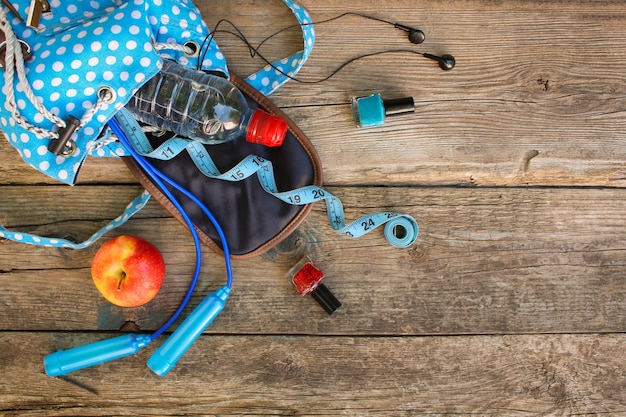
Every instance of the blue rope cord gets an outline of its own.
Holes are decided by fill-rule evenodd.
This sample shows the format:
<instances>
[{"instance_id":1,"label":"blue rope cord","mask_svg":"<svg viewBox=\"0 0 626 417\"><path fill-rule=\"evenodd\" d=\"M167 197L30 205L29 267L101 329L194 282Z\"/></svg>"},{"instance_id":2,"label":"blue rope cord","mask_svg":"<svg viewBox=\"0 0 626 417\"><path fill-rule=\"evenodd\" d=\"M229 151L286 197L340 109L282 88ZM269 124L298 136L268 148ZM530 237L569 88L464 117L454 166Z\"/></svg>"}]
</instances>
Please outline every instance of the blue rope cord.
<instances>
[{"instance_id":1,"label":"blue rope cord","mask_svg":"<svg viewBox=\"0 0 626 417\"><path fill-rule=\"evenodd\" d=\"M196 262L192 280L183 300L176 311L169 320L150 336L152 340L156 339L172 325L180 315L187 305L196 286L199 278L202 256L200 239L192 221L182 206L163 182L165 182L176 189L194 202L204 213L210 221L216 230L220 238L224 255L227 279L226 287L232 288L232 281L233 281L229 247L223 230L214 216L206 206L196 197L193 194L157 169L145 158L136 151L130 143L125 132L114 117L107 123L118 139L129 152L133 158L172 203L180 213L191 234L194 241L196 254Z\"/></svg>"}]
</instances>

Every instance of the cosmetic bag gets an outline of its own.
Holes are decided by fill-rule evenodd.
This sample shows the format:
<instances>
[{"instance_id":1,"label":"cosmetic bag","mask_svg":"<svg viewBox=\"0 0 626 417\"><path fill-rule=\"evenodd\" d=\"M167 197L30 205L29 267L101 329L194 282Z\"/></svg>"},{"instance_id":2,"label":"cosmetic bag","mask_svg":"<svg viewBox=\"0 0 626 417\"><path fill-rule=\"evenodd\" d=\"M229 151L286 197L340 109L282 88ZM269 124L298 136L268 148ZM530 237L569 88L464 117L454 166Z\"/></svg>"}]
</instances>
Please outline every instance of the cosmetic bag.
<instances>
[{"instance_id":1,"label":"cosmetic bag","mask_svg":"<svg viewBox=\"0 0 626 417\"><path fill-rule=\"evenodd\" d=\"M294 1L283 0L301 25L304 43L303 50L280 60L243 79L229 72L226 61L195 5L189 0L81 0L70 2L50 0L35 27L28 26L29 4L13 2L12 7L0 4L0 36L5 37L0 49L4 87L0 95L5 104L0 110L0 129L25 162L38 171L68 185L75 184L81 168L92 157L121 157L146 190L127 206L123 213L85 241L80 243L8 230L0 225L0 237L20 242L46 246L80 249L91 245L104 234L124 223L147 203L151 195L181 222L180 213L143 172L111 133L106 123L131 99L134 92L159 71L165 58L174 60L184 65L218 74L230 79L244 94L252 107L259 107L284 119L289 127L283 146L274 148L248 143L242 138L220 145L202 145L215 168L234 177L229 181L209 176L194 164L191 152L182 152L171 158L151 161L157 168L187 188L208 206L224 229L234 258L260 255L278 244L297 228L311 210L311 204L288 204L272 195L254 172L242 175L237 164L253 154L256 161L270 161L278 191L321 185L322 171L320 160L309 140L290 118L269 100L268 96L296 74L306 60L314 44L314 32L307 11ZM203 242L215 250L220 251L219 239L211 224L192 202L180 195L180 200L193 221ZM148 135L151 146L157 148L165 139Z\"/></svg>"}]
</instances>

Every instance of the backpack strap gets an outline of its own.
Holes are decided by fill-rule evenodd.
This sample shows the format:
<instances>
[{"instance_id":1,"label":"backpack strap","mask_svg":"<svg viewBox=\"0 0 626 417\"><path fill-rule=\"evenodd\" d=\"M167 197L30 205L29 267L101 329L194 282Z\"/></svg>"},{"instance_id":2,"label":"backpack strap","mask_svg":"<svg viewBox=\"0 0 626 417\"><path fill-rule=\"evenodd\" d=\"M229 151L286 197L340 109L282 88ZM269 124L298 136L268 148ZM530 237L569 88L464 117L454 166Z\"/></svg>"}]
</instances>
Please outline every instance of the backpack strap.
<instances>
[{"instance_id":1,"label":"backpack strap","mask_svg":"<svg viewBox=\"0 0 626 417\"><path fill-rule=\"evenodd\" d=\"M246 82L258 91L267 96L275 91L297 74L308 58L314 45L315 39L315 33L311 18L305 8L295 1L289 0L283 0L285 4L289 7L295 16L301 27L303 36L304 46L303 50L295 53L283 59L278 60L252 74L246 78Z\"/></svg>"},{"instance_id":2,"label":"backpack strap","mask_svg":"<svg viewBox=\"0 0 626 417\"><path fill-rule=\"evenodd\" d=\"M309 56L314 44L315 36L310 16L303 6L292 0L283 0L293 13L302 29L304 44L304 49L261 69L247 78L248 82L256 89L266 96L275 91L299 71ZM144 192L129 204L123 213L83 242L77 243L63 239L38 236L34 234L12 231L0 225L0 237L17 242L49 247L58 247L76 249L82 249L90 246L103 235L125 223L131 217L143 208L150 198L150 193ZM102 136L102 143L89 152L93 156L102 156L117 157L125 155L125 151L116 143L110 140L110 133L107 129ZM226 63L221 61L216 63L214 58L206 61L212 63L209 67L204 61L202 65L203 69L220 70L226 73ZM74 172L65 176L54 175L53 177L68 183L73 183L76 172L82 163L76 163ZM173 58L182 61L186 59L182 53L172 56L163 51L160 56ZM224 58L216 46L212 46L214 56ZM110 13L112 8L103 8L103 10L93 10L102 13ZM57 36L56 32L47 35ZM41 170L40 164L34 167ZM13 143L20 143L17 139ZM49 27L56 28L55 24ZM189 12L194 13L195 8ZM81 5L87 3L81 1ZM97 129L92 129L97 133Z\"/></svg>"},{"instance_id":3,"label":"backpack strap","mask_svg":"<svg viewBox=\"0 0 626 417\"><path fill-rule=\"evenodd\" d=\"M105 234L115 229L123 224L146 205L151 196L147 191L143 191L140 195L133 200L126 208L123 213L109 223L86 240L80 243L76 243L65 239L45 237L27 233L12 231L0 225L0 237L17 242L48 247L55 247L75 249L83 249L90 246L101 237Z\"/></svg>"}]
</instances>

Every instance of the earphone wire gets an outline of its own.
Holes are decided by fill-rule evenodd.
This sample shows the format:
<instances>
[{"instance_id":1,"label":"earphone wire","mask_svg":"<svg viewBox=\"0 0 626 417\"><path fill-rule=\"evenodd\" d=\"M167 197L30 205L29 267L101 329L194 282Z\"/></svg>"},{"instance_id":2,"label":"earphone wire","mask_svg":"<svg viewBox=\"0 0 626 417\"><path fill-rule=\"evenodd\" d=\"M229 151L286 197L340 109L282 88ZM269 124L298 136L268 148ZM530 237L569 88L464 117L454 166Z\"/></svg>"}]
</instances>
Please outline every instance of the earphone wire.
<instances>
[{"instance_id":1,"label":"earphone wire","mask_svg":"<svg viewBox=\"0 0 626 417\"><path fill-rule=\"evenodd\" d=\"M360 55L349 59L336 68L328 75L322 78L314 80L307 80L292 76L275 65L260 52L260 48L268 41L281 33L294 28L312 25L328 23L350 15L356 16L377 21L391 25L396 26L393 22L377 17L354 12L346 12L336 16L315 22L300 24L296 24L283 28L264 38L258 45L254 46L234 23L228 19L220 19L216 24L213 31L206 36L200 48L203 52L201 58L198 59L198 70L200 70L209 48L217 33L223 33L228 34L237 38L245 44L249 51L251 58L258 56L265 64L269 66L277 72L290 80L303 84L317 84L327 81L341 71L347 66L359 60L371 57L385 54L402 53L408 53L426 57L428 55L424 52L407 49L396 49L374 52ZM219 28L222 24L227 24L231 26L234 31Z\"/></svg>"},{"instance_id":2,"label":"earphone wire","mask_svg":"<svg viewBox=\"0 0 626 417\"><path fill-rule=\"evenodd\" d=\"M256 47L251 44L241 30L231 21L229 19L223 18L218 21L215 26L215 30L204 39L203 43L200 47L200 50L204 49L204 53L200 62L202 62L206 56L208 48L213 39L216 32L227 33L235 36L244 42L245 42L249 49L252 57L259 54L259 49L267 42L278 35L286 31L296 28L328 23L342 18L348 16L355 16L380 22L394 26L398 25L397 24L388 20L377 17L356 12L344 12L342 14L326 19L308 23L298 24L294 24L283 28L264 38ZM233 27L236 33L225 30L220 31L218 28L223 23L227 23Z\"/></svg>"},{"instance_id":3,"label":"earphone wire","mask_svg":"<svg viewBox=\"0 0 626 417\"><path fill-rule=\"evenodd\" d=\"M254 49L258 52L259 48L268 41L278 35L286 31L296 28L300 28L306 26L311 26L321 24L329 23L347 16L355 16L376 21L388 24L394 26L395 23L384 19L356 12L345 12L341 14L327 19L326 19L315 22L300 24L294 24L281 29L263 39ZM233 26L232 22L228 22ZM238 30L239 34L241 32Z\"/></svg>"}]
</instances>

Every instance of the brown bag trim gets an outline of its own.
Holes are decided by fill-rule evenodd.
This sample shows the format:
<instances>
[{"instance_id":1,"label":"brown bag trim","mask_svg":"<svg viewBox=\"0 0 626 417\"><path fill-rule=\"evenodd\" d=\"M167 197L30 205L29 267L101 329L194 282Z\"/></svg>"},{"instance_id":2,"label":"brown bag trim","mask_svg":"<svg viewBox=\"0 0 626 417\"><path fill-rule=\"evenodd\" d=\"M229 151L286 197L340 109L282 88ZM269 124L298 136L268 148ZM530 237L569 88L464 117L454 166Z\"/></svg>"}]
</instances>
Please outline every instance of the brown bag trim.
<instances>
[{"instance_id":1,"label":"brown bag trim","mask_svg":"<svg viewBox=\"0 0 626 417\"><path fill-rule=\"evenodd\" d=\"M230 81L242 91L256 102L266 111L281 118L287 122L289 130L298 141L308 154L314 168L314 176L313 185L322 186L322 168L321 161L311 142L295 123L269 99L251 86L244 80L231 72ZM131 156L122 158L132 173L143 187L171 214L182 224L186 225L180 213L171 202L146 175ZM286 227L271 239L253 251L244 254L230 255L234 259L246 259L261 255L276 246L297 229L313 208L313 204L306 204ZM215 252L223 253L222 249L207 235L197 227L195 227L202 242Z\"/></svg>"}]
</instances>

